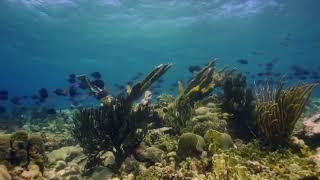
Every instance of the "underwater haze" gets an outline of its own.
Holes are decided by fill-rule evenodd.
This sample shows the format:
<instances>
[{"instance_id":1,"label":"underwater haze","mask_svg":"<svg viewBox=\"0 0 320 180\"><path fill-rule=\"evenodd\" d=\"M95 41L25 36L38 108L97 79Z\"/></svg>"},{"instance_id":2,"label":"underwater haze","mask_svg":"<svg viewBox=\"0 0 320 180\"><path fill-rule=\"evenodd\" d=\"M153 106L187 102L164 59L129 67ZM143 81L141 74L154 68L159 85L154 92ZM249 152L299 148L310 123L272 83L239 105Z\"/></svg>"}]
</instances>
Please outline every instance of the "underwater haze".
<instances>
[{"instance_id":1,"label":"underwater haze","mask_svg":"<svg viewBox=\"0 0 320 180\"><path fill-rule=\"evenodd\" d=\"M219 67L228 66L238 69L248 74L248 79L255 81L264 71L264 65L272 61L274 73L288 74L292 73L292 67L299 67L303 70L307 70L306 74L315 73L316 77L293 77L293 81L319 81L317 73L320 69L320 24L318 24L320 1L314 0L186 0L182 1L170 0L140 0L136 1L120 0L1 0L0 5L0 89L7 89L12 96L32 95L41 88L46 88L50 91L58 87L64 87L69 84L66 80L71 73L80 74L86 74L96 71L101 72L107 88L111 91L115 91L114 83L124 84L138 72L146 73L156 65L163 63L173 63L173 68L166 74L164 90L178 80L187 80L191 75L188 71L188 67L192 65L203 65L213 58L218 58Z\"/></svg>"},{"instance_id":2,"label":"underwater haze","mask_svg":"<svg viewBox=\"0 0 320 180\"><path fill-rule=\"evenodd\" d=\"M27 180L121 180L163 180L214 179L223 180L319 180L320 174L320 0L0 0L0 180L22 179Z\"/></svg>"}]
</instances>

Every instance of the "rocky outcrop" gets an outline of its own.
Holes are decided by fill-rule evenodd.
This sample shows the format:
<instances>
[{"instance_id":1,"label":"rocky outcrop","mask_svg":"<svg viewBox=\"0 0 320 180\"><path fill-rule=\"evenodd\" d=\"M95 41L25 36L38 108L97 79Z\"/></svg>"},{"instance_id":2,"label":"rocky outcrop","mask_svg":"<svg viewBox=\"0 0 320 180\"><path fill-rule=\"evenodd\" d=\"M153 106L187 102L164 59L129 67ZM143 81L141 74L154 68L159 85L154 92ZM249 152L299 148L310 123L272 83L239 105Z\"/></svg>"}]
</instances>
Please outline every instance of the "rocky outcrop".
<instances>
[{"instance_id":1,"label":"rocky outcrop","mask_svg":"<svg viewBox=\"0 0 320 180\"><path fill-rule=\"evenodd\" d=\"M305 118L303 122L304 128L304 135L307 137L312 138L316 138L320 139L320 113L318 113L308 118Z\"/></svg>"},{"instance_id":2,"label":"rocky outcrop","mask_svg":"<svg viewBox=\"0 0 320 180\"><path fill-rule=\"evenodd\" d=\"M1 165L0 166L0 179L3 180L11 180L12 179L6 167L7 166Z\"/></svg>"}]
</instances>

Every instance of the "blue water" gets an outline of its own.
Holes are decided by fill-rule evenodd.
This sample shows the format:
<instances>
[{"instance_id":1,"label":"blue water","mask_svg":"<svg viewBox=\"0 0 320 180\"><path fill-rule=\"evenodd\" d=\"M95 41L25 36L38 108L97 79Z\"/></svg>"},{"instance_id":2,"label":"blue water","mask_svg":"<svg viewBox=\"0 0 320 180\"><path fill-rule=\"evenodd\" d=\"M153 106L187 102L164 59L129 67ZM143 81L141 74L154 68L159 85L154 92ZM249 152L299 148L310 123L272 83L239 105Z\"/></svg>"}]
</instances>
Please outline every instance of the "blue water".
<instances>
[{"instance_id":1,"label":"blue water","mask_svg":"<svg viewBox=\"0 0 320 180\"><path fill-rule=\"evenodd\" d=\"M274 58L280 59L275 65L275 71L283 73L290 73L290 67L295 64L311 71L320 71L320 32L319 13L320 1L316 0L187 0L180 1L172 0L61 0L0 0L0 89L7 89L11 95L30 95L36 93L39 88L45 87L52 90L58 87L68 87L67 78L70 73L82 74L97 71L101 72L109 90L114 91L113 83L125 83L138 72L146 73L157 64L170 62L174 64L173 68L166 74L164 90L173 82L183 79L188 79L191 75L188 71L188 66L205 64L211 58L215 57L219 58L219 67L228 66L254 74L264 70L258 64L270 62ZM242 65L236 62L241 58L248 59L249 65ZM263 52L263 55L256 55L251 52ZM291 40L284 40L289 33ZM284 47L280 43L285 42L289 47Z\"/></svg>"}]
</instances>

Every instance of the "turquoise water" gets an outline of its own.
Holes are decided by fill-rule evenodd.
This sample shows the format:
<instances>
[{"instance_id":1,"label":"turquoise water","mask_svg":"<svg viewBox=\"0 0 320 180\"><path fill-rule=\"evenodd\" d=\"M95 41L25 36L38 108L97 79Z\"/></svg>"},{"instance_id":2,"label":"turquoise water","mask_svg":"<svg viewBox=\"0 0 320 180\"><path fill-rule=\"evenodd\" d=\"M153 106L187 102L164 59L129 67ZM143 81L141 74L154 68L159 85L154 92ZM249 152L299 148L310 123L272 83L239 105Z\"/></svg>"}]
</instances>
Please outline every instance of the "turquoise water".
<instances>
[{"instance_id":1,"label":"turquoise water","mask_svg":"<svg viewBox=\"0 0 320 180\"><path fill-rule=\"evenodd\" d=\"M191 75L188 71L189 65L204 65L211 57L219 58L219 67L228 66L250 73L249 80L252 75L263 71L263 67L259 66L278 58L273 71L291 74L290 66L295 65L313 72L320 72L320 23L317 23L319 15L320 0L214 0L209 1L199 0L186 0L182 1L164 0L140 0L136 1L118 0L0 0L0 89L7 89L12 96L32 95L40 88L45 87L50 91L56 88L68 86L67 78L70 73L82 74L97 71L101 72L109 91L115 92L114 83L124 84L138 72L147 73L155 65L169 62L174 64L173 68L166 74L162 92L167 92L171 84L178 80L187 80ZM237 59L248 59L248 66L237 63ZM57 98L50 92L51 99L47 104L54 104Z\"/></svg>"}]
</instances>

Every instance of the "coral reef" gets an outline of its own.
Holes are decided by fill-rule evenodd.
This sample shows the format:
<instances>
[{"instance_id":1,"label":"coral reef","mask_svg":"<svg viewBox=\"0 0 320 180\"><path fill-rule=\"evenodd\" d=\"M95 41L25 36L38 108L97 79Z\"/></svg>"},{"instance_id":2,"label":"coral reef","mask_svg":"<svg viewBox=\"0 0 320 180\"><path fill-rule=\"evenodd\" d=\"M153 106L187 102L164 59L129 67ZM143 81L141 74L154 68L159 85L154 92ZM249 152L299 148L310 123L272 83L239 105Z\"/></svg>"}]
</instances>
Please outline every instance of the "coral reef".
<instances>
[{"instance_id":1,"label":"coral reef","mask_svg":"<svg viewBox=\"0 0 320 180\"><path fill-rule=\"evenodd\" d=\"M122 94L115 97L105 96L101 98L101 106L74 110L63 110L54 115L46 116L35 113L33 121L24 121L24 128L28 131L18 131L13 128L14 134L0 134L0 179L10 180L15 179L70 179L78 180L87 179L128 179L236 179L240 180L251 179L318 179L320 175L320 148L318 144L318 134L317 128L319 123L318 106L313 102L308 105L308 109L301 115L311 93L318 84L308 84L284 88L283 83L276 87L268 83L257 90L255 98L246 84L246 77L242 74L236 74L226 69L216 72L214 69L215 61L205 66L184 88L180 82L179 89L179 95L175 97L166 94L159 96L153 105L151 99L152 93L147 89L169 69L172 65L159 65L142 81L128 88L126 94ZM91 93L100 93L100 89L87 81ZM297 134L293 131L300 119L302 129ZM155 120L164 123L155 125ZM246 133L251 136L243 138ZM305 117L304 125L301 116ZM307 140L315 139L312 143Z\"/></svg>"},{"instance_id":2,"label":"coral reef","mask_svg":"<svg viewBox=\"0 0 320 180\"><path fill-rule=\"evenodd\" d=\"M294 129L296 123L300 117L307 102L312 92L319 84L310 84L294 86L287 89L283 89L283 84L281 83L275 88L269 87L271 86L267 83L257 92L256 118L254 123L259 133L268 143L273 144L285 144L288 140Z\"/></svg>"},{"instance_id":3,"label":"coral reef","mask_svg":"<svg viewBox=\"0 0 320 180\"><path fill-rule=\"evenodd\" d=\"M78 141L80 145L88 156L87 168L91 169L102 164L102 161L100 155L107 151L112 151L115 156L115 163L113 168L118 169L126 157L133 153L135 147L137 147L143 139L147 130L147 125L158 118L157 114L149 104L149 102L145 103L144 101L135 107L134 108L132 103L140 97L145 90L148 93L147 89L172 66L169 64L165 64L156 67L142 82L139 82L127 90L127 96L125 97L112 98L108 97L102 98L103 107L83 109L76 114L74 123L75 125L73 131L74 136ZM148 94L146 96L149 100L145 100L150 101Z\"/></svg>"}]
</instances>

